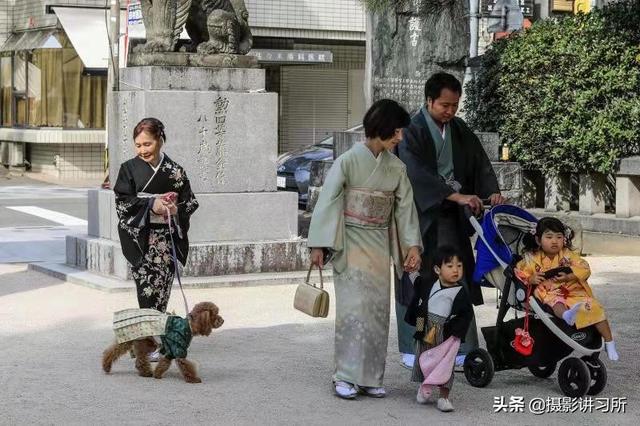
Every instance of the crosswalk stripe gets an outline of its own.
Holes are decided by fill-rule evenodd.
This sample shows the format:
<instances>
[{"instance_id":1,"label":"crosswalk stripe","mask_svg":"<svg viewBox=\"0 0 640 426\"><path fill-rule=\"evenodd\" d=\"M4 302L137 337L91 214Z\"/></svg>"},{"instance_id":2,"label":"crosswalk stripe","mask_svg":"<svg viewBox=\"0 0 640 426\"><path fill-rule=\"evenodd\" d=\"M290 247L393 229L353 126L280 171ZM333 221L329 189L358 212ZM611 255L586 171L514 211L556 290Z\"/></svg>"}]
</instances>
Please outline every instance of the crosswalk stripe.
<instances>
[{"instance_id":1,"label":"crosswalk stripe","mask_svg":"<svg viewBox=\"0 0 640 426\"><path fill-rule=\"evenodd\" d=\"M39 217L43 218L47 220L67 226L87 226L87 221L73 216L40 207L32 206L6 206L6 208Z\"/></svg>"}]
</instances>

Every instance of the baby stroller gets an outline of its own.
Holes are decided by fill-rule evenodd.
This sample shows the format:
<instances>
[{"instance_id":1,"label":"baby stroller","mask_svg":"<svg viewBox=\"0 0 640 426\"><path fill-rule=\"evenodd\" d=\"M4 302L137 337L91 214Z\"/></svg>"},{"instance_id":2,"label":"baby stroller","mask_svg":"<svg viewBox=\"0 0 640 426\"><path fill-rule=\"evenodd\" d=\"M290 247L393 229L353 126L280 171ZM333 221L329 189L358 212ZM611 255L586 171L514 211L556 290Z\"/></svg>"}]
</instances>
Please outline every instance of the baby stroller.
<instances>
[{"instance_id":1,"label":"baby stroller","mask_svg":"<svg viewBox=\"0 0 640 426\"><path fill-rule=\"evenodd\" d=\"M497 319L495 326L481 328L487 348L474 350L467 354L464 364L464 373L469 383L475 387L486 387L491 381L495 371L526 368L536 377L547 378L554 373L557 363L561 361L558 371L558 383L564 395L574 398L598 394L605 388L607 377L605 366L598 357L604 346L603 339L593 326L578 330L553 314L552 309L542 303L531 293L528 301L530 308L528 323L528 331L534 342L531 354L526 357L514 349L513 342L518 328L522 329L525 321L524 315L518 319L518 311L525 311L528 287L515 277L513 268L521 256L523 248L523 238L537 222L536 218L523 209L509 205L500 205L494 207L484 215L482 226L467 208L467 215L478 236L476 244L477 262L473 278L476 283L497 288L501 293ZM505 316L510 309L515 309L516 318L505 321Z\"/></svg>"}]
</instances>

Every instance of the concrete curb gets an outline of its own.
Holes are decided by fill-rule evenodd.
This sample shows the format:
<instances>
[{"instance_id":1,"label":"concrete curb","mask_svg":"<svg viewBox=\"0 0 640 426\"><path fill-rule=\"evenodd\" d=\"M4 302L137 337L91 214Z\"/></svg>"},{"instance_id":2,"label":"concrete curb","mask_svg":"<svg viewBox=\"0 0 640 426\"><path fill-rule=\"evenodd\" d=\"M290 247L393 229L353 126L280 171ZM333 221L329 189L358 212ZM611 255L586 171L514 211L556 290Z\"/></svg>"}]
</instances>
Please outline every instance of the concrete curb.
<instances>
[{"instance_id":1,"label":"concrete curb","mask_svg":"<svg viewBox=\"0 0 640 426\"><path fill-rule=\"evenodd\" d=\"M293 272L270 273L235 275L207 277L187 277L182 279L183 288L191 289L270 286L277 285L293 285L302 283L306 278L307 271L297 271ZM106 277L83 270L76 269L64 264L54 263L30 263L27 269L38 272L75 284L110 293L135 291L135 285L133 281L120 280ZM332 277L332 269L323 271L324 281L329 282ZM178 287L177 281L174 281L174 287Z\"/></svg>"},{"instance_id":2,"label":"concrete curb","mask_svg":"<svg viewBox=\"0 0 640 426\"><path fill-rule=\"evenodd\" d=\"M560 219L569 218L579 221L584 231L594 232L606 234L621 234L629 236L640 236L640 216L628 218L619 218L612 214L603 213L588 215L573 211L569 212L559 211L547 211L543 209L526 209L537 217L550 216L556 217Z\"/></svg>"}]
</instances>

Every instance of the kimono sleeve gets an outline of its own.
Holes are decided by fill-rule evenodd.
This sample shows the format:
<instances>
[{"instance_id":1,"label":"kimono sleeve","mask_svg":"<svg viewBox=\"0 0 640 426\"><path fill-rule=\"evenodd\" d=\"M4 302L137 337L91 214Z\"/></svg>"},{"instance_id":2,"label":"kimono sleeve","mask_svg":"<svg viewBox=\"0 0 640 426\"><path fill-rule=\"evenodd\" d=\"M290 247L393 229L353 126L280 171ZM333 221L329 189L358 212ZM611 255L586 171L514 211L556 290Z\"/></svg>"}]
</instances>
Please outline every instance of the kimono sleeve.
<instances>
[{"instance_id":1,"label":"kimono sleeve","mask_svg":"<svg viewBox=\"0 0 640 426\"><path fill-rule=\"evenodd\" d=\"M185 173L182 169L183 179L183 183L178 194L178 216L181 229L185 234L189 231L190 225L190 216L196 211L199 206L199 204L190 186L190 182Z\"/></svg>"},{"instance_id":2,"label":"kimono sleeve","mask_svg":"<svg viewBox=\"0 0 640 426\"><path fill-rule=\"evenodd\" d=\"M571 250L569 253L570 266L572 271L579 281L583 283L586 282L590 275L591 274L590 267L587 261L582 258L579 254Z\"/></svg>"},{"instance_id":3,"label":"kimono sleeve","mask_svg":"<svg viewBox=\"0 0 640 426\"><path fill-rule=\"evenodd\" d=\"M114 187L116 208L119 220L119 229L126 231L131 237L137 237L139 230L147 223L148 213L152 206L154 198L138 198L134 179L129 169L126 164L122 164L120 168L117 180Z\"/></svg>"},{"instance_id":4,"label":"kimono sleeve","mask_svg":"<svg viewBox=\"0 0 640 426\"><path fill-rule=\"evenodd\" d=\"M408 178L413 187L415 201L421 213L438 206L450 195L454 192L452 188L447 185L437 173L428 167L425 160L415 151L413 147L421 142L416 140L417 136L407 130L404 141L398 147L398 156L405 164Z\"/></svg>"},{"instance_id":5,"label":"kimono sleeve","mask_svg":"<svg viewBox=\"0 0 640 426\"><path fill-rule=\"evenodd\" d=\"M516 276L521 280L527 283L531 276L532 276L536 273L535 266L535 262L531 258L530 254L526 254L524 258L517 263L515 269Z\"/></svg>"},{"instance_id":6,"label":"kimono sleeve","mask_svg":"<svg viewBox=\"0 0 640 426\"><path fill-rule=\"evenodd\" d=\"M409 248L414 246L418 246L422 252L423 249L418 216L415 205L414 200L412 187L407 175L405 168L403 167L398 186L395 192L395 197L394 214L396 222L398 237L403 253L406 253Z\"/></svg>"},{"instance_id":7,"label":"kimono sleeve","mask_svg":"<svg viewBox=\"0 0 640 426\"><path fill-rule=\"evenodd\" d=\"M313 248L327 248L337 251L342 251L344 238L344 186L346 181L343 157L339 157L334 163L327 175L313 212L308 235L308 247Z\"/></svg>"}]
</instances>

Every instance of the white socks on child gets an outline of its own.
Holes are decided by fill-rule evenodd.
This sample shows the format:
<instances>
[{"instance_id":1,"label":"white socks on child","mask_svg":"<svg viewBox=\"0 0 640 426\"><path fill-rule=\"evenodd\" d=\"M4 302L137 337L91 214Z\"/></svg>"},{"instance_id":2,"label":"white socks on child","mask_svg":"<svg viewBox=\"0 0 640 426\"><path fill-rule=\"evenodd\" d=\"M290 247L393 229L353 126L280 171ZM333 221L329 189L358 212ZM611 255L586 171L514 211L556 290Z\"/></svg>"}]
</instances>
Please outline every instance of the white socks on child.
<instances>
[{"instance_id":1,"label":"white socks on child","mask_svg":"<svg viewBox=\"0 0 640 426\"><path fill-rule=\"evenodd\" d=\"M605 342L605 349L607 353L608 357L611 361L618 361L619 357L619 356L616 350L614 341L612 340L613 341Z\"/></svg>"},{"instance_id":2,"label":"white socks on child","mask_svg":"<svg viewBox=\"0 0 640 426\"><path fill-rule=\"evenodd\" d=\"M564 312L562 315L563 320L569 325L572 326L574 325L576 321L576 317L579 310L579 309L585 304L581 302L576 304L572 307Z\"/></svg>"}]
</instances>

